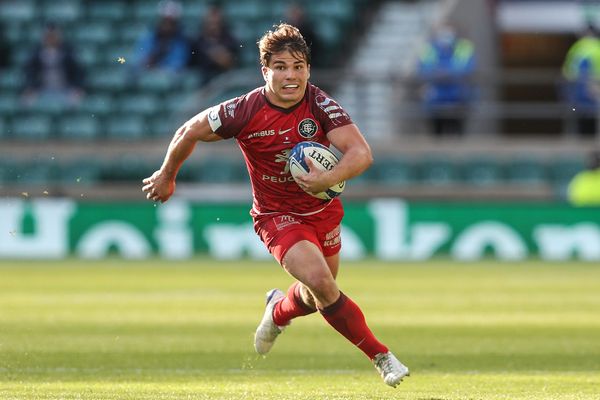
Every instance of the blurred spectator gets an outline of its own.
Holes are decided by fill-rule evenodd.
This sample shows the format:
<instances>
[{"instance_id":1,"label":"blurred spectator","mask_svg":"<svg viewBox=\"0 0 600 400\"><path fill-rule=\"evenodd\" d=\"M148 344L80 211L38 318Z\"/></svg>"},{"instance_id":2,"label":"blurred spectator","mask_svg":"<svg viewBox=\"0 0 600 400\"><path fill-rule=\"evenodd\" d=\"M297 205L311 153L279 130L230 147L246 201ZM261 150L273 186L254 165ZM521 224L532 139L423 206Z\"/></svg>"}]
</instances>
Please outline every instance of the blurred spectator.
<instances>
[{"instance_id":1,"label":"blurred spectator","mask_svg":"<svg viewBox=\"0 0 600 400\"><path fill-rule=\"evenodd\" d=\"M566 80L566 96L576 121L575 128L578 133L585 135L594 135L597 130L596 116L600 91L600 40L593 25L589 25L578 40L574 43L568 51L563 66L563 75Z\"/></svg>"},{"instance_id":2,"label":"blurred spectator","mask_svg":"<svg viewBox=\"0 0 600 400\"><path fill-rule=\"evenodd\" d=\"M134 56L134 67L138 69L161 69L170 72L180 72L187 64L189 56L189 44L182 31L180 24L180 20L182 12L182 7L178 2L172 1L164 1L159 4L159 20L154 30L150 31L139 40L136 47L136 52Z\"/></svg>"},{"instance_id":3,"label":"blurred spectator","mask_svg":"<svg viewBox=\"0 0 600 400\"><path fill-rule=\"evenodd\" d=\"M203 19L200 32L197 37L192 40L192 48L190 61L189 65L199 69L202 75L202 83L204 84L218 75L229 70L235 66L238 46L238 42L233 36L224 18L221 8L215 4L211 4L206 13Z\"/></svg>"},{"instance_id":4,"label":"blurred spectator","mask_svg":"<svg viewBox=\"0 0 600 400\"><path fill-rule=\"evenodd\" d=\"M321 57L320 43L310 20L307 18L305 10L299 3L291 3L286 10L284 18L284 21L293 26L297 27L300 31L311 51L311 64L318 63L326 57Z\"/></svg>"},{"instance_id":5,"label":"blurred spectator","mask_svg":"<svg viewBox=\"0 0 600 400\"><path fill-rule=\"evenodd\" d=\"M4 32L4 28L0 22L0 69L10 66L11 60L11 49L9 44L5 36Z\"/></svg>"},{"instance_id":6,"label":"blurred spectator","mask_svg":"<svg viewBox=\"0 0 600 400\"><path fill-rule=\"evenodd\" d=\"M433 133L438 136L446 134L462 134L464 130L464 122L468 107L474 96L474 88L470 80L475 68L475 57L473 44L469 40L458 37L454 28L444 23L434 31L433 36L423 49L420 55L418 70L419 77L426 83L423 89L423 103L432 127Z\"/></svg>"},{"instance_id":7,"label":"blurred spectator","mask_svg":"<svg viewBox=\"0 0 600 400\"><path fill-rule=\"evenodd\" d=\"M23 93L23 101L26 106L32 106L37 103L42 102L58 107L78 105L84 95L83 83L84 79L83 70L75 58L72 48L64 41L61 29L53 24L48 24L43 33L41 43L36 46L26 62L25 69L25 87Z\"/></svg>"},{"instance_id":8,"label":"blurred spectator","mask_svg":"<svg viewBox=\"0 0 600 400\"><path fill-rule=\"evenodd\" d=\"M587 161L586 170L579 172L571 181L568 187L568 199L571 204L575 206L600 206L600 151L593 151L589 156Z\"/></svg>"}]
</instances>

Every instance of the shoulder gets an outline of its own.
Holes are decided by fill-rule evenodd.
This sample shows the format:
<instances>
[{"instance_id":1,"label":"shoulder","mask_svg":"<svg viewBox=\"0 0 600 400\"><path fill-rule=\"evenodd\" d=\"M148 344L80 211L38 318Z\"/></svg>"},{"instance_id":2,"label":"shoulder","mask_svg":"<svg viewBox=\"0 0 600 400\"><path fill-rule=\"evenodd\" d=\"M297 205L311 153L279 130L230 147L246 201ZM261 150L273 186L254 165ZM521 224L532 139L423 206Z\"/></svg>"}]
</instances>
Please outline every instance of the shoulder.
<instances>
[{"instance_id":1,"label":"shoulder","mask_svg":"<svg viewBox=\"0 0 600 400\"><path fill-rule=\"evenodd\" d=\"M419 50L419 54L420 58L425 59L432 58L430 57L435 57L435 53L437 52L437 49L433 42L429 41L428 41L423 44Z\"/></svg>"},{"instance_id":2,"label":"shoulder","mask_svg":"<svg viewBox=\"0 0 600 400\"><path fill-rule=\"evenodd\" d=\"M223 103L230 111L233 117L236 112L240 115L254 114L261 108L266 104L266 102L262 86L235 98L228 100Z\"/></svg>"},{"instance_id":3,"label":"shoulder","mask_svg":"<svg viewBox=\"0 0 600 400\"><path fill-rule=\"evenodd\" d=\"M241 96L242 97L246 99L246 101L253 102L262 102L263 105L265 102L264 87L258 87L254 89Z\"/></svg>"},{"instance_id":4,"label":"shoulder","mask_svg":"<svg viewBox=\"0 0 600 400\"><path fill-rule=\"evenodd\" d=\"M330 108L333 104L339 107L339 104L327 93L323 90L309 82L307 90L308 94L307 99L311 108L315 108L322 111L327 111L329 106Z\"/></svg>"},{"instance_id":5,"label":"shoulder","mask_svg":"<svg viewBox=\"0 0 600 400\"><path fill-rule=\"evenodd\" d=\"M266 103L265 97L262 88L257 88L247 93L242 95L225 101L211 108L209 112L209 122L213 131L223 137L231 137L236 136L253 117Z\"/></svg>"},{"instance_id":6,"label":"shoulder","mask_svg":"<svg viewBox=\"0 0 600 400\"><path fill-rule=\"evenodd\" d=\"M586 184L595 180L594 175L591 171L587 170L583 170L578 173L572 178L571 182L571 186L575 186L579 185Z\"/></svg>"},{"instance_id":7,"label":"shoulder","mask_svg":"<svg viewBox=\"0 0 600 400\"><path fill-rule=\"evenodd\" d=\"M337 127L352 123L352 122L349 116L339 103L335 100L327 93L313 84L309 83L307 88L308 93L307 100L312 112L316 116L327 131Z\"/></svg>"},{"instance_id":8,"label":"shoulder","mask_svg":"<svg viewBox=\"0 0 600 400\"><path fill-rule=\"evenodd\" d=\"M309 101L315 106L319 109L325 112L328 112L335 108L337 109L341 109L341 107L337 101L331 96L326 92L315 85L309 84Z\"/></svg>"},{"instance_id":9,"label":"shoulder","mask_svg":"<svg viewBox=\"0 0 600 400\"><path fill-rule=\"evenodd\" d=\"M573 44L570 48L569 51L574 52L578 52L585 51L587 47L588 48L592 47L596 45L596 43L588 38L589 37L584 37L579 39L575 42Z\"/></svg>"},{"instance_id":10,"label":"shoulder","mask_svg":"<svg viewBox=\"0 0 600 400\"><path fill-rule=\"evenodd\" d=\"M474 51L474 46L472 41L468 39L464 38L458 39L456 47L460 52L460 50L465 51L470 51L470 52Z\"/></svg>"}]
</instances>

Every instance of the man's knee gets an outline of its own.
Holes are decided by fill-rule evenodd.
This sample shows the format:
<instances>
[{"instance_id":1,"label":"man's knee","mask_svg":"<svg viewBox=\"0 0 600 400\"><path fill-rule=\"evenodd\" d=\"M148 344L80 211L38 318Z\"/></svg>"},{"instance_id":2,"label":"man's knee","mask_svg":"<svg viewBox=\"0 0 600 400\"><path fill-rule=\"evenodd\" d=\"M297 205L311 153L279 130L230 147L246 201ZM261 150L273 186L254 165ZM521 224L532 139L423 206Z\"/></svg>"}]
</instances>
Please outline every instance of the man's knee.
<instances>
[{"instance_id":1,"label":"man's knee","mask_svg":"<svg viewBox=\"0 0 600 400\"><path fill-rule=\"evenodd\" d=\"M299 294L301 299L304 304L311 308L316 310L317 306L316 305L315 299L311 292L310 291L305 285L300 283L299 286Z\"/></svg>"},{"instance_id":2,"label":"man's knee","mask_svg":"<svg viewBox=\"0 0 600 400\"><path fill-rule=\"evenodd\" d=\"M310 292L315 301L318 306L325 306L335 301L339 295L339 290L335 281L327 269L327 274L318 274L309 278L304 284L308 288L307 292Z\"/></svg>"},{"instance_id":3,"label":"man's knee","mask_svg":"<svg viewBox=\"0 0 600 400\"><path fill-rule=\"evenodd\" d=\"M318 307L325 306L336 300L339 295L339 291L333 275L324 257L317 246L313 243L309 241L301 241L292 246L282 260L282 265L284 269L303 284L314 297L314 301Z\"/></svg>"}]
</instances>

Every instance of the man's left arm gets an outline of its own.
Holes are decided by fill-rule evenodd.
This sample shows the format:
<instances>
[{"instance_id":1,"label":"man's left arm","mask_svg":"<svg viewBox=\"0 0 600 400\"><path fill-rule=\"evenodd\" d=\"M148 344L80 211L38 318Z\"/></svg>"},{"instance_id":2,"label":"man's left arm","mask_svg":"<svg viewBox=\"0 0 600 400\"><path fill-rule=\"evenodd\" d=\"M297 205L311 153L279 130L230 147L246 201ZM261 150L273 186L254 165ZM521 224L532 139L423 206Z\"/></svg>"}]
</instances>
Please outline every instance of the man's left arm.
<instances>
[{"instance_id":1,"label":"man's left arm","mask_svg":"<svg viewBox=\"0 0 600 400\"><path fill-rule=\"evenodd\" d=\"M328 171L321 171L315 167L311 160L307 159L310 171L309 173L300 178L300 186L307 191L314 193L319 193L342 181L350 179L361 174L372 164L373 160L370 147L358 128L355 124L349 124L330 130L327 134L329 140L343 155L339 163L332 169Z\"/></svg>"}]
</instances>

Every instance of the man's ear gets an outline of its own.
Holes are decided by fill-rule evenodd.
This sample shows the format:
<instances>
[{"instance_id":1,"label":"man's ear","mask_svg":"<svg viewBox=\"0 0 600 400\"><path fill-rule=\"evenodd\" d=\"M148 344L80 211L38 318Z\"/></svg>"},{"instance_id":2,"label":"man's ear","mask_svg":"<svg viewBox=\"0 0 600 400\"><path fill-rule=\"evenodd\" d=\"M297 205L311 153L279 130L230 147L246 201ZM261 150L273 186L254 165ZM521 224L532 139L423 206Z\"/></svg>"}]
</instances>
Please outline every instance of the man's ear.
<instances>
[{"instance_id":1,"label":"man's ear","mask_svg":"<svg viewBox=\"0 0 600 400\"><path fill-rule=\"evenodd\" d=\"M308 78L306 79L310 79L310 69L311 65L309 64L307 64Z\"/></svg>"},{"instance_id":2,"label":"man's ear","mask_svg":"<svg viewBox=\"0 0 600 400\"><path fill-rule=\"evenodd\" d=\"M263 78L265 81L266 83L267 79L268 67L262 66L261 69L262 74Z\"/></svg>"}]
</instances>

